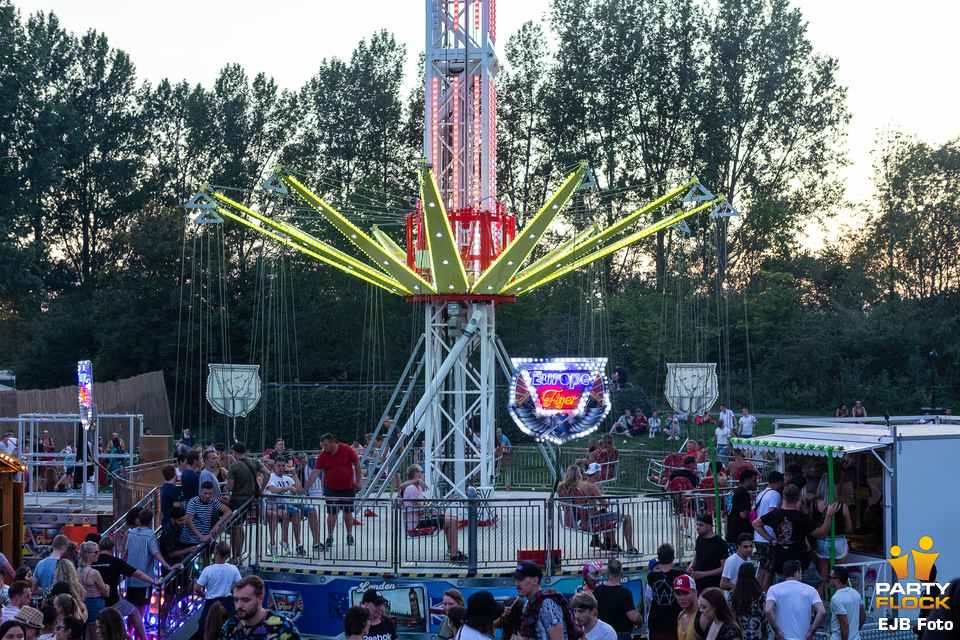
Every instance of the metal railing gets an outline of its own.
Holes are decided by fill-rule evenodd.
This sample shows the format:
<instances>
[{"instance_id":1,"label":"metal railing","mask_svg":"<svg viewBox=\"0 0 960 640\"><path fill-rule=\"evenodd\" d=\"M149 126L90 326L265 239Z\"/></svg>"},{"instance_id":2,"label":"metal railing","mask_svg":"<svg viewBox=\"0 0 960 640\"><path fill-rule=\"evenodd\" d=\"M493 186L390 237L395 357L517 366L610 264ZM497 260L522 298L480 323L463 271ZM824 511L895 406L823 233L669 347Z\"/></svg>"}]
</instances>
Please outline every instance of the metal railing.
<instances>
[{"instance_id":1,"label":"metal railing","mask_svg":"<svg viewBox=\"0 0 960 640\"><path fill-rule=\"evenodd\" d=\"M614 523L607 529L598 529L599 546L589 528L565 526L565 511L575 507L571 499L543 497L517 498L430 500L429 506L412 507L400 499L367 499L357 502L353 516L360 522L353 525L351 545L341 513L337 514L332 543L327 545L327 511L336 502L319 497L292 496L279 499L264 496L255 507L258 517L245 517L240 524L248 540L250 564L314 567L330 570L405 573L420 569L459 568L473 572L497 572L515 567L519 557L538 553L538 549L557 549L564 565L584 563L611 556L638 562L654 557L660 544L671 541L681 559L692 556L695 510L677 510L678 494L662 493L639 496L604 496L602 504L589 497L577 499L576 509L604 509L601 519ZM466 559L451 558L453 551L464 553ZM699 497L691 492L685 497L696 502Z\"/></svg>"},{"instance_id":2,"label":"metal railing","mask_svg":"<svg viewBox=\"0 0 960 640\"><path fill-rule=\"evenodd\" d=\"M538 447L526 446L513 446L508 456L504 455L500 463L500 470L496 479L496 487L525 490L550 490L553 485L556 469L550 469L544 462L543 455ZM604 493L636 493L646 490L661 490L646 480L647 470L652 461L661 461L670 452L618 449L619 455L615 469L611 471L611 477L604 482ZM587 454L584 449L563 449L560 458L560 469L564 470L586 458Z\"/></svg>"}]
</instances>

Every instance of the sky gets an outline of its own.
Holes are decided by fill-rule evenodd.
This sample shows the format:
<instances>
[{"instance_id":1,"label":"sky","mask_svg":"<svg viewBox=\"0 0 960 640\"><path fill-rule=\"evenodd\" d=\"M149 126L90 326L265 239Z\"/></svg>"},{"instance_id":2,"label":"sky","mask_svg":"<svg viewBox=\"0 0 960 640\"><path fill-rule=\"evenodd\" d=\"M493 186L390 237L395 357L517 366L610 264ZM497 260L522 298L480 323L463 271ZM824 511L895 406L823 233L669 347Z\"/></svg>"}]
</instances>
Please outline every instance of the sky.
<instances>
[{"instance_id":1,"label":"sky","mask_svg":"<svg viewBox=\"0 0 960 640\"><path fill-rule=\"evenodd\" d=\"M408 48L408 79L413 74L416 58L424 43L425 7L423 0L359 0L350 3L327 0L290 0L275 4L245 0L166 0L162 2L134 2L115 0L12 0L24 16L39 11L54 11L65 28L79 34L92 27L108 36L111 45L129 53L141 79L155 83L164 78L211 86L219 71L228 63L239 63L251 77L261 71L274 78L281 88L296 90L312 77L325 57L348 59L358 42L381 29L389 29ZM844 171L848 199L856 203L871 197L872 152L878 129L893 126L934 145L960 136L960 86L951 70L956 58L955 28L960 21L960 0L912 0L908 4L858 0L793 0L808 22L808 35L816 51L839 59L839 82L848 87L848 106L853 116L848 132L847 144L852 165ZM527 20L544 21L549 0L498 0L499 51L508 38ZM847 214L844 223L857 225L856 214Z\"/></svg>"}]
</instances>

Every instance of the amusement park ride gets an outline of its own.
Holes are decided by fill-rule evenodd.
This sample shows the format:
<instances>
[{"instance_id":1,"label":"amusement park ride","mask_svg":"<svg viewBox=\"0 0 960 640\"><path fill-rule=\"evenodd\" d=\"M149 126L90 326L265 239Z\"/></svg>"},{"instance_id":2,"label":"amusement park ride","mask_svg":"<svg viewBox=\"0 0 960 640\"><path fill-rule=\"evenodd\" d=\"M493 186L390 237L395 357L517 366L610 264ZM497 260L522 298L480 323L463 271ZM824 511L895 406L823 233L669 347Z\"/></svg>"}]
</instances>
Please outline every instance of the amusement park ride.
<instances>
[{"instance_id":1,"label":"amusement park ride","mask_svg":"<svg viewBox=\"0 0 960 640\"><path fill-rule=\"evenodd\" d=\"M708 210L711 217L738 215L723 196L714 196L692 177L602 231L595 225L571 237L528 264L532 252L577 190L595 184L587 163L580 163L563 178L559 187L522 230L516 231L516 219L497 198L496 163L497 94L495 80L500 64L496 51L496 0L426 0L426 32L424 160L419 165L420 196L414 212L407 216L405 249L375 225L368 234L304 184L290 168L281 167L261 185L266 189L299 196L366 258L362 260L275 217L267 216L234 200L211 186L203 186L186 207L199 210L196 223L220 223L227 217L274 240L423 307L425 328L391 401L392 406L410 372L422 372L425 392L400 429L404 447L394 447L383 465L391 478L409 449L423 436L425 481L443 496L465 496L468 485L477 487L481 496L492 491L494 470L495 396L496 365L510 378L514 370L495 332L496 305L515 302L515 298L664 229L686 229L685 219ZM362 490L367 497L381 494L385 485L370 477ZM657 209L666 212L656 223L641 225ZM480 445L474 443L472 425L480 424Z\"/></svg>"}]
</instances>

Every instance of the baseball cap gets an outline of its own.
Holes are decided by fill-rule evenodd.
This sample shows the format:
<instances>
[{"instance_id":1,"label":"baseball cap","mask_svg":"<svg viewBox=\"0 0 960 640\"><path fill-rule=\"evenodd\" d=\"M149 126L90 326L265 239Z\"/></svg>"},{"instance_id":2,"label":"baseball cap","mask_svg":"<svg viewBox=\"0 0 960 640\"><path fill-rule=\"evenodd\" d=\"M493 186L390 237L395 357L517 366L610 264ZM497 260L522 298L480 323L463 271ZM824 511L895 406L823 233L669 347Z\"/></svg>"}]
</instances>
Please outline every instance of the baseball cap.
<instances>
[{"instance_id":1,"label":"baseball cap","mask_svg":"<svg viewBox=\"0 0 960 640\"><path fill-rule=\"evenodd\" d=\"M714 523L713 518L710 514L704 513L699 513L696 517L696 521L707 525L712 527Z\"/></svg>"},{"instance_id":2,"label":"baseball cap","mask_svg":"<svg viewBox=\"0 0 960 640\"><path fill-rule=\"evenodd\" d=\"M375 589L368 589L364 594L361 600L361 603L372 603L376 605L382 605L387 603L388 601L380 592Z\"/></svg>"},{"instance_id":3,"label":"baseball cap","mask_svg":"<svg viewBox=\"0 0 960 640\"><path fill-rule=\"evenodd\" d=\"M684 574L679 576L674 580L673 587L674 591L689 592L698 590L697 589L694 579L688 575Z\"/></svg>"},{"instance_id":4,"label":"baseball cap","mask_svg":"<svg viewBox=\"0 0 960 640\"><path fill-rule=\"evenodd\" d=\"M600 472L601 468L598 463L594 462L589 464L584 474L588 476L593 475Z\"/></svg>"},{"instance_id":5,"label":"baseball cap","mask_svg":"<svg viewBox=\"0 0 960 640\"><path fill-rule=\"evenodd\" d=\"M601 576L602 563L595 564L585 564L582 570L582 575L591 577L591 578L599 580Z\"/></svg>"},{"instance_id":6,"label":"baseball cap","mask_svg":"<svg viewBox=\"0 0 960 640\"><path fill-rule=\"evenodd\" d=\"M767 477L767 482L770 483L775 482L779 482L784 480L784 476L781 472L777 471L771 471Z\"/></svg>"},{"instance_id":7,"label":"baseball cap","mask_svg":"<svg viewBox=\"0 0 960 640\"><path fill-rule=\"evenodd\" d=\"M523 561L518 564L516 569L512 574L513 579L520 579L528 577L533 577L542 578L543 575L542 570L538 564L530 561Z\"/></svg>"}]
</instances>

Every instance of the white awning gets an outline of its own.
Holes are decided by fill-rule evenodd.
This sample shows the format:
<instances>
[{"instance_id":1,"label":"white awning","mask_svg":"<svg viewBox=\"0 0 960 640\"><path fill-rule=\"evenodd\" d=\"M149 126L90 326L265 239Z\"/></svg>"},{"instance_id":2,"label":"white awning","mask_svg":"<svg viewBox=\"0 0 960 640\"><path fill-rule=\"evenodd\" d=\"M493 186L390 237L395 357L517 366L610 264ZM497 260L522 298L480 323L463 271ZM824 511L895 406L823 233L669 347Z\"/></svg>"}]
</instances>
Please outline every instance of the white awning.
<instances>
[{"instance_id":1,"label":"white awning","mask_svg":"<svg viewBox=\"0 0 960 640\"><path fill-rule=\"evenodd\" d=\"M798 434L794 431L788 434L781 434L748 438L730 438L731 445L740 449L753 452L789 452L805 455L825 457L829 455L836 457L886 447L891 443L892 439L885 437L878 438L874 441L864 440L823 438L821 434Z\"/></svg>"}]
</instances>

